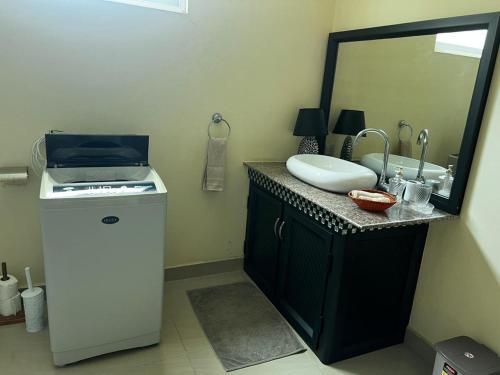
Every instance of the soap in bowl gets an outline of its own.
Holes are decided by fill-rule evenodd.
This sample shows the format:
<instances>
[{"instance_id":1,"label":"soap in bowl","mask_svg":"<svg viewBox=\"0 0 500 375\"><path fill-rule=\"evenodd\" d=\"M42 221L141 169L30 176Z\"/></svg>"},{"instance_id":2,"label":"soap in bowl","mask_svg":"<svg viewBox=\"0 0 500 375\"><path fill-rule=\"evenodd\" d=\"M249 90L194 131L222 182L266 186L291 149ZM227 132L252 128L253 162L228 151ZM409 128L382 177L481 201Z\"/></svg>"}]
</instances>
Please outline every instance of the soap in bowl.
<instances>
[{"instance_id":1,"label":"soap in bowl","mask_svg":"<svg viewBox=\"0 0 500 375\"><path fill-rule=\"evenodd\" d=\"M356 198L352 195L352 191L347 194L355 204L362 209L367 211L374 212L381 212L391 207L396 203L396 199L393 195L383 191L371 189L365 189L360 191L362 191L381 194L389 198L389 202L379 202Z\"/></svg>"}]
</instances>

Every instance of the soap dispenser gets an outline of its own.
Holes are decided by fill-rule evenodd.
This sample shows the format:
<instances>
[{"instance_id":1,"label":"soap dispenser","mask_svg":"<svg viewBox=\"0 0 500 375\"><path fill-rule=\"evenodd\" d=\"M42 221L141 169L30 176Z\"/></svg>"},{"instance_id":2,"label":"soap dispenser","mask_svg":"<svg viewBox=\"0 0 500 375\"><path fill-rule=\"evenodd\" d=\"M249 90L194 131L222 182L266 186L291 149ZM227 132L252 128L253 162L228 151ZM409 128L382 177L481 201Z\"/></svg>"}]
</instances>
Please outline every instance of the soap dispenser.
<instances>
[{"instance_id":1,"label":"soap dispenser","mask_svg":"<svg viewBox=\"0 0 500 375\"><path fill-rule=\"evenodd\" d=\"M401 167L397 167L399 168L396 168L396 172L395 176L389 179L389 193L394 195L396 198L399 204L402 200L403 193L406 186L406 180L404 180L403 176L403 172Z\"/></svg>"},{"instance_id":2,"label":"soap dispenser","mask_svg":"<svg viewBox=\"0 0 500 375\"><path fill-rule=\"evenodd\" d=\"M454 178L453 175L453 165L448 165L448 169L446 171L444 175L439 176L439 180L441 181L441 188L438 192L439 195L442 195L446 197L449 197L451 190Z\"/></svg>"}]
</instances>

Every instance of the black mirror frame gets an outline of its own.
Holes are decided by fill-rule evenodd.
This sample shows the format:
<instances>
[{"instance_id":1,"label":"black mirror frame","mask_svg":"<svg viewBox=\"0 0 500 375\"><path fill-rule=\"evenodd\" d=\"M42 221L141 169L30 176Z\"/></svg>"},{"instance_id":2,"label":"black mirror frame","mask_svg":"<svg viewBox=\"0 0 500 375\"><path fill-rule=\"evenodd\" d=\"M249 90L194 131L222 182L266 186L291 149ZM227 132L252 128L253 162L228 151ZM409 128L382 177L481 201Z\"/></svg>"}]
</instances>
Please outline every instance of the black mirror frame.
<instances>
[{"instance_id":1,"label":"black mirror frame","mask_svg":"<svg viewBox=\"0 0 500 375\"><path fill-rule=\"evenodd\" d=\"M324 111L328 124L333 90L339 43L380 39L386 39L433 34L444 32L466 31L480 28L488 30L487 36L479 66L460 150L457 167L457 171L449 199L433 193L431 200L435 207L452 214L459 214L465 193L486 103L499 47L500 33L500 12L472 15L377 27L330 33L328 43L320 106ZM320 138L320 153L324 155L326 136Z\"/></svg>"}]
</instances>

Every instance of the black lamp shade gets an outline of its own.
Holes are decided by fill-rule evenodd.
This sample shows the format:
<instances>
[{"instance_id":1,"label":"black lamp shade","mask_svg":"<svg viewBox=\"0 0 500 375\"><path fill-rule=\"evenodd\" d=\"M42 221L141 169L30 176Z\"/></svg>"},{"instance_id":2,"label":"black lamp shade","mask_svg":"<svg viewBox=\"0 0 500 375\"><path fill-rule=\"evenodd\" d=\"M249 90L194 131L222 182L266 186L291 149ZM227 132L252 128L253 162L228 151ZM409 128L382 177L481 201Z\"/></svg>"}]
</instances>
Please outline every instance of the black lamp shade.
<instances>
[{"instance_id":1,"label":"black lamp shade","mask_svg":"<svg viewBox=\"0 0 500 375\"><path fill-rule=\"evenodd\" d=\"M351 135L357 135L360 131L365 129L365 120L364 111L343 109L341 112L335 127L332 133L338 134Z\"/></svg>"},{"instance_id":2,"label":"black lamp shade","mask_svg":"<svg viewBox=\"0 0 500 375\"><path fill-rule=\"evenodd\" d=\"M299 110L299 112L294 130L293 135L298 136L320 136L327 135L328 131L323 110L318 108L304 108Z\"/></svg>"}]
</instances>

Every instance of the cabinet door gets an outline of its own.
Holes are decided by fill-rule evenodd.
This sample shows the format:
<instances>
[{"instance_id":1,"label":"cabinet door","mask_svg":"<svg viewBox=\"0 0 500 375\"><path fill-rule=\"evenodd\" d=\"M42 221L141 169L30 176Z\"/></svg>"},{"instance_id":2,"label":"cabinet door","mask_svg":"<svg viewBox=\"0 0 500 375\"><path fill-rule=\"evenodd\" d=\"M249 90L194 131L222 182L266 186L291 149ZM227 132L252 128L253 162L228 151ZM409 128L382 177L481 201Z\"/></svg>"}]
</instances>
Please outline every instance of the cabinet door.
<instances>
[{"instance_id":1,"label":"cabinet door","mask_svg":"<svg viewBox=\"0 0 500 375\"><path fill-rule=\"evenodd\" d=\"M282 232L283 243L280 253L278 299L278 306L281 312L312 349L317 347L322 322L323 304L327 280L332 260L331 254L332 234L320 225L305 215L286 205L284 213L284 224Z\"/></svg>"},{"instance_id":2,"label":"cabinet door","mask_svg":"<svg viewBox=\"0 0 500 375\"><path fill-rule=\"evenodd\" d=\"M245 244L245 255L244 266L245 270L254 281L267 296L272 300L275 293L276 278L278 262L279 240L276 234L276 231L280 223L283 204L269 193L265 192L250 184L246 237Z\"/></svg>"}]
</instances>

